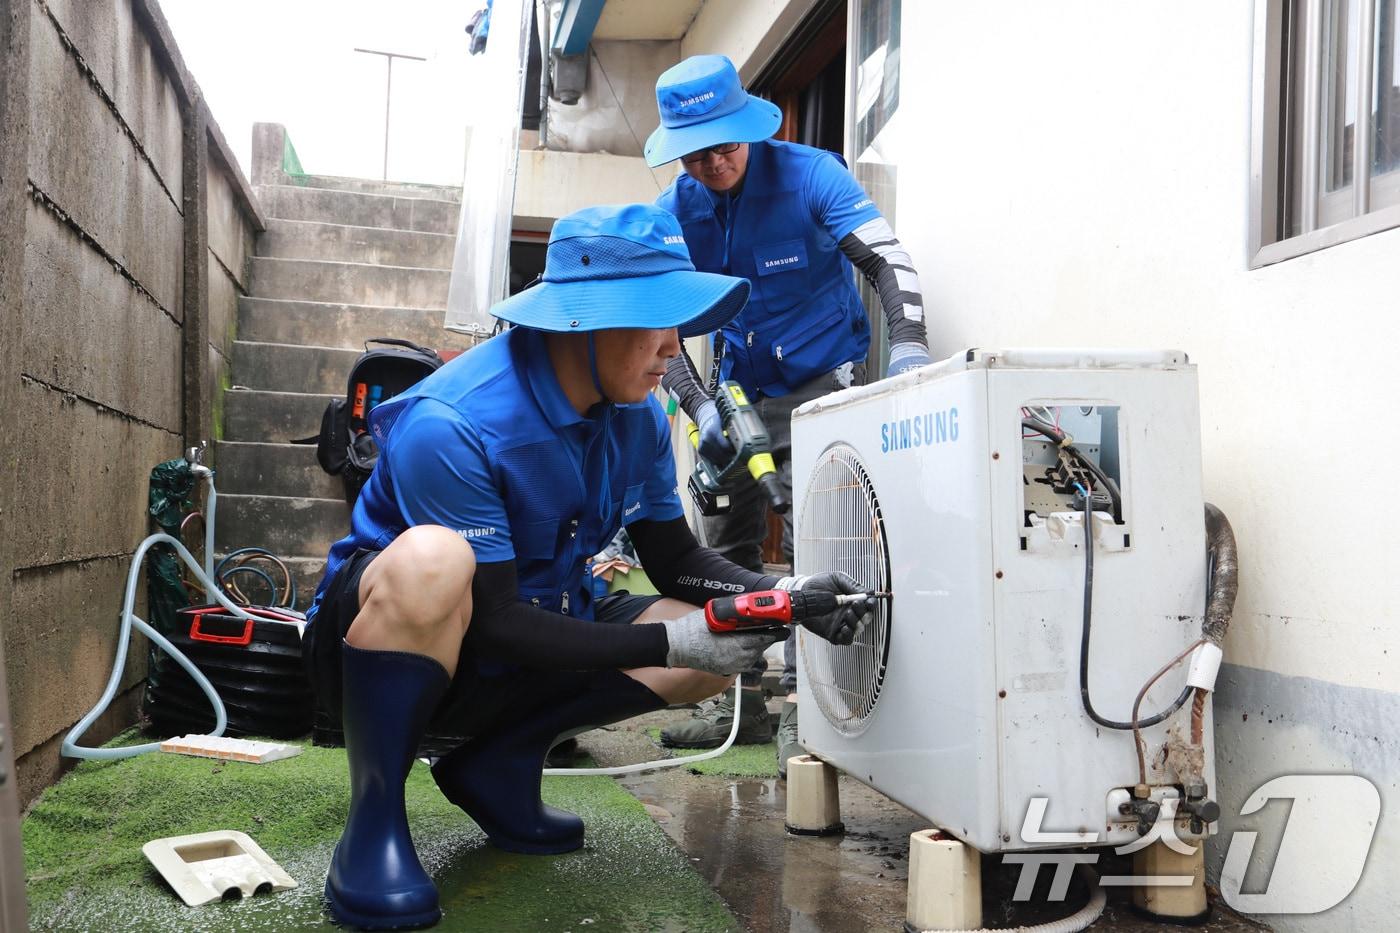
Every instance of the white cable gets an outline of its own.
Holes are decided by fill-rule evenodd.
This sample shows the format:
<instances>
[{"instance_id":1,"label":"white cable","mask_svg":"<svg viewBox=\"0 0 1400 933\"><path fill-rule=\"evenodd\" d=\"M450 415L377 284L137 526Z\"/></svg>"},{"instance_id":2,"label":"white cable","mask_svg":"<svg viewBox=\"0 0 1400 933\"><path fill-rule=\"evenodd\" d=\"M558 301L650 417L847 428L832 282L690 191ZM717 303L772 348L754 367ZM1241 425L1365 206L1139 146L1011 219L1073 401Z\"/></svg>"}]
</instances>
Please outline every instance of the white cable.
<instances>
[{"instance_id":1,"label":"white cable","mask_svg":"<svg viewBox=\"0 0 1400 933\"><path fill-rule=\"evenodd\" d=\"M1090 866L1081 863L1077 867L1082 878L1088 886L1091 895L1087 904L1077 912L1064 919L1028 926L1019 926L1012 928L981 928L974 930L938 931L938 933L1078 933L1094 923L1101 915L1106 905L1106 896L1103 889L1099 884L1099 877ZM925 931L925 933L935 933L935 931Z\"/></svg>"},{"instance_id":2,"label":"white cable","mask_svg":"<svg viewBox=\"0 0 1400 933\"><path fill-rule=\"evenodd\" d=\"M723 754L732 746L738 733L741 711L741 678L736 676L734 687L734 704L733 719L730 731L723 744L714 749L699 755L669 758L621 766L588 768L552 768L544 769L543 774L547 776L608 776L630 774L682 766L713 758Z\"/></svg>"}]
</instances>

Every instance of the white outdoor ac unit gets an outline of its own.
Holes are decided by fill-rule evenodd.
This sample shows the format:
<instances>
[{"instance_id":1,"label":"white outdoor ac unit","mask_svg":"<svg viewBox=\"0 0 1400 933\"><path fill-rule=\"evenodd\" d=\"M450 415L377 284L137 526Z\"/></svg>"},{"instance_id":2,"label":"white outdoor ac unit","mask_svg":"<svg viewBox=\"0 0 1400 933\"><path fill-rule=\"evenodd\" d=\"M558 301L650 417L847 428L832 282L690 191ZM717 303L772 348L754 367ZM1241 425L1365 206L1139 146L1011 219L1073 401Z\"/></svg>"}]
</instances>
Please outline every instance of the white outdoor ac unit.
<instances>
[{"instance_id":1,"label":"white outdoor ac unit","mask_svg":"<svg viewBox=\"0 0 1400 933\"><path fill-rule=\"evenodd\" d=\"M894 594L852 645L839 648L799 629L801 741L809 752L892 798L983 852L1065 845L1021 834L1033 799L1044 798L1043 831L1101 834L1100 843L1120 845L1138 838L1136 819L1122 808L1140 777L1132 732L1096 725L1081 699L1080 669L1086 575L1083 494L1089 493L1094 538L1088 693L1097 715L1111 721L1128 722L1137 692L1162 666L1198 639L1207 588L1196 372L1180 351L976 350L898 378L837 393L802 406L793 419L793 464L797 571L845 570L867 586ZM1190 701L1163 722L1142 730L1149 785L1169 816L1183 778L1161 753L1170 736L1189 738ZM1142 702L1140 719L1162 712L1185 695L1185 663L1163 676ZM1056 425L1110 483L1061 455L1059 444L1024 424ZM1215 798L1209 704L1201 777Z\"/></svg>"}]
</instances>

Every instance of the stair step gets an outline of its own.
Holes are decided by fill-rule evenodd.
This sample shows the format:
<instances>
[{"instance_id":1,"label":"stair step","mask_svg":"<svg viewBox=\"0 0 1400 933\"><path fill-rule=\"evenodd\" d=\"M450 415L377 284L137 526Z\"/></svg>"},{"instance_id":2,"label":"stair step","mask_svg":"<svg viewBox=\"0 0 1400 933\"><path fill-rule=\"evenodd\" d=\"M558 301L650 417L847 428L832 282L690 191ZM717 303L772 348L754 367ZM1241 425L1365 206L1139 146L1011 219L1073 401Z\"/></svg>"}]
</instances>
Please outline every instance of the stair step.
<instances>
[{"instance_id":1,"label":"stair step","mask_svg":"<svg viewBox=\"0 0 1400 933\"><path fill-rule=\"evenodd\" d=\"M388 228L452 235L456 234L460 205L458 201L366 193L358 191L279 185L255 185L255 193L267 216L273 218Z\"/></svg>"},{"instance_id":2,"label":"stair step","mask_svg":"<svg viewBox=\"0 0 1400 933\"><path fill-rule=\"evenodd\" d=\"M332 499L343 497L342 479L324 472L316 460L316 447L276 443L218 441L215 446L220 494L255 494Z\"/></svg>"},{"instance_id":3,"label":"stair step","mask_svg":"<svg viewBox=\"0 0 1400 933\"><path fill-rule=\"evenodd\" d=\"M446 270L314 260L290 259L256 256L251 259L251 294L259 297L398 307L446 309L450 272Z\"/></svg>"},{"instance_id":4,"label":"stair step","mask_svg":"<svg viewBox=\"0 0 1400 933\"><path fill-rule=\"evenodd\" d=\"M281 557L291 572L296 586L297 594L294 608L304 611L309 607L325 571L326 555L311 557Z\"/></svg>"},{"instance_id":5,"label":"stair step","mask_svg":"<svg viewBox=\"0 0 1400 933\"><path fill-rule=\"evenodd\" d=\"M344 224L269 218L267 229L258 237L256 254L275 258L327 260L450 270L452 264L455 236L449 234L429 233L369 226L352 226Z\"/></svg>"},{"instance_id":6,"label":"stair step","mask_svg":"<svg viewBox=\"0 0 1400 933\"><path fill-rule=\"evenodd\" d=\"M243 339L256 342L295 344L363 350L365 340L376 337L398 337L437 350L466 350L473 344L472 338L443 328L444 313L441 309L421 308L394 308L377 306L248 297L240 297L237 334Z\"/></svg>"},{"instance_id":7,"label":"stair step","mask_svg":"<svg viewBox=\"0 0 1400 933\"><path fill-rule=\"evenodd\" d=\"M286 344L252 342L240 340L234 342L232 356L232 383L251 389L290 393L337 394L346 392L346 381L354 361L360 354L357 350Z\"/></svg>"},{"instance_id":8,"label":"stair step","mask_svg":"<svg viewBox=\"0 0 1400 933\"><path fill-rule=\"evenodd\" d=\"M279 557L296 557L325 556L335 541L347 535L350 529L350 510L342 499L327 499L262 495L220 494L218 501L216 549L226 552L235 548L251 546L265 548Z\"/></svg>"},{"instance_id":9,"label":"stair step","mask_svg":"<svg viewBox=\"0 0 1400 933\"><path fill-rule=\"evenodd\" d=\"M343 390L332 395L268 391L236 386L224 393L224 423L223 440L250 442L284 442L318 433L326 405L333 397L342 397Z\"/></svg>"},{"instance_id":10,"label":"stair step","mask_svg":"<svg viewBox=\"0 0 1400 933\"><path fill-rule=\"evenodd\" d=\"M451 201L460 201L462 192L460 187L409 182L384 181L372 179L338 176L312 175L290 176L288 186L353 191L372 194Z\"/></svg>"}]
</instances>

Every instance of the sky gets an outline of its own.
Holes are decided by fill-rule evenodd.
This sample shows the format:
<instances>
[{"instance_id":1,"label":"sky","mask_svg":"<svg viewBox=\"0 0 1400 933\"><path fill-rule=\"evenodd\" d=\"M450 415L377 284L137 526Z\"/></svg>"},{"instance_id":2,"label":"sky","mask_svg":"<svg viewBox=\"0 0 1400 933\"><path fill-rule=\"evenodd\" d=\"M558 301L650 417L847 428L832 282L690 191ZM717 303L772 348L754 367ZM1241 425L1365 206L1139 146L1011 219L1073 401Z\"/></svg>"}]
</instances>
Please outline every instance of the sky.
<instances>
[{"instance_id":1,"label":"sky","mask_svg":"<svg viewBox=\"0 0 1400 933\"><path fill-rule=\"evenodd\" d=\"M481 56L468 56L465 25L483 0L158 0L186 64L204 94L215 119L249 179L252 125L256 122L282 123L286 128L306 173L380 178L384 170L386 58L352 51L358 47L423 56L423 63L396 59L393 66L388 165L389 179L461 186L467 131L483 88L473 87L473 77L481 73Z\"/></svg>"}]
</instances>

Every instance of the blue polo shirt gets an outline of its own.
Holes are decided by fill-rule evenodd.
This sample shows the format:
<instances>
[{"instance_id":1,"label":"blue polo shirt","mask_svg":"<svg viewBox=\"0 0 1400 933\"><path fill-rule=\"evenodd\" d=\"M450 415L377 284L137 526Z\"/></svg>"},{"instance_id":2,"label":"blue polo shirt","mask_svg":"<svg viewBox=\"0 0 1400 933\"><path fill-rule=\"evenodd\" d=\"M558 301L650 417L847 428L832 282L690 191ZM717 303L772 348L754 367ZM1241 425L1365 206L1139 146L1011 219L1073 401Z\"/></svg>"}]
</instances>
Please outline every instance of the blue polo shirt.
<instances>
[{"instance_id":1,"label":"blue polo shirt","mask_svg":"<svg viewBox=\"0 0 1400 933\"><path fill-rule=\"evenodd\" d=\"M369 418L381 455L353 510L351 534L333 545L310 613L313 618L329 580L343 561L360 548L382 550L409 526L432 523L453 529L470 543L478 562L516 561L520 598L551 611L591 620L594 611L585 562L608 544L622 525L645 519L666 521L682 516L667 418L654 397L633 405L598 404L581 416L569 402L555 375L541 332L515 327L455 359L412 388L375 408Z\"/></svg>"},{"instance_id":2,"label":"blue polo shirt","mask_svg":"<svg viewBox=\"0 0 1400 933\"><path fill-rule=\"evenodd\" d=\"M853 268L839 248L839 241L865 223L881 217L877 207L835 154L811 147L771 140L750 143L748 165L740 195L716 194L688 175L681 174L655 201L678 218L696 270L745 277L752 284L751 298L740 313L720 330L726 346L720 376L737 380L752 397L785 395L816 376L865 357L872 337L866 312L855 286Z\"/></svg>"}]
</instances>

